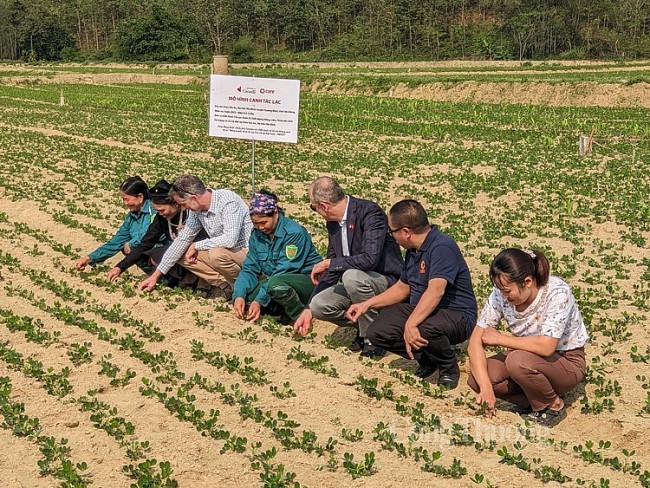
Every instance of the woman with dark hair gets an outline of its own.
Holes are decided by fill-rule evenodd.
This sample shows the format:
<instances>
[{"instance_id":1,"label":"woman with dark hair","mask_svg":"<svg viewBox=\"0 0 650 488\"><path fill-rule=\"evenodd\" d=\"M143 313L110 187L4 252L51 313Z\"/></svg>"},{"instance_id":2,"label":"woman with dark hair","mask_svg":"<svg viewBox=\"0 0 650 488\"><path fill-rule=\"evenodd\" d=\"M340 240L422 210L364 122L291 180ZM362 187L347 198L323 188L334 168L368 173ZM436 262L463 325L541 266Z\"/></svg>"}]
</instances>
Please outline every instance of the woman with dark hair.
<instances>
[{"instance_id":1,"label":"woman with dark hair","mask_svg":"<svg viewBox=\"0 0 650 488\"><path fill-rule=\"evenodd\" d=\"M470 339L468 350L471 368L468 384L477 394L477 402L488 404L487 416L494 415L496 397L517 405L516 409L525 419L550 428L566 417L566 407L561 396L573 389L583 380L585 372L584 346L588 340L588 334L569 285L557 276L549 276L550 266L546 257L539 251L509 248L502 251L494 258L490 268L490 278L494 287L482 310ZM500 346L507 350L486 359L484 346ZM496 327L503 318L511 335L498 332Z\"/></svg>"},{"instance_id":2,"label":"woman with dark hair","mask_svg":"<svg viewBox=\"0 0 650 488\"><path fill-rule=\"evenodd\" d=\"M157 213L147 231L140 244L134 248L113 268L109 271L107 277L113 282L121 273L144 258L149 258L149 265L156 266L160 261L166 250L182 228L187 216L187 211L182 210L169 193L172 185L163 179L157 182L149 191L150 199ZM204 282L202 287L199 283L199 278L181 266L177 264L167 274L170 279L167 285L174 286L182 281L185 286L192 287L198 286L199 290L206 290L210 286ZM202 229L197 236L195 241L207 238L206 232Z\"/></svg>"},{"instance_id":3,"label":"woman with dark hair","mask_svg":"<svg viewBox=\"0 0 650 488\"><path fill-rule=\"evenodd\" d=\"M254 228L249 241L249 249L241 270L234 284L233 303L235 313L238 318L255 321L263 312L273 315L278 314L284 322L291 323L302 313L314 287L310 277L311 269L323 259L317 252L306 229L293 220L286 217L278 204L276 195L265 191L254 194L250 202L249 212ZM248 304L248 313L244 312Z\"/></svg>"},{"instance_id":4,"label":"woman with dark hair","mask_svg":"<svg viewBox=\"0 0 650 488\"><path fill-rule=\"evenodd\" d=\"M121 226L115 235L107 242L89 254L77 260L75 264L78 270L83 270L88 264L93 265L104 261L121 251L128 255L134 247L138 246L156 214L149 199L148 186L139 175L125 179L121 184L119 190L123 203L129 210Z\"/></svg>"}]
</instances>

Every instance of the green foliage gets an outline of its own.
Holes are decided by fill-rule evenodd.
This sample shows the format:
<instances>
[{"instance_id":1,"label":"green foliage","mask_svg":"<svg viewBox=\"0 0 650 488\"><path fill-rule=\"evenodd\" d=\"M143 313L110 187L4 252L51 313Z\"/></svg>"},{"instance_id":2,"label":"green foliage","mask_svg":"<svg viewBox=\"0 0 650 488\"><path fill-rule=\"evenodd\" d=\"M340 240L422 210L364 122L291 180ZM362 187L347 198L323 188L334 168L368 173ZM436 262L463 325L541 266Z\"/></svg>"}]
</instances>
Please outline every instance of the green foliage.
<instances>
[{"instance_id":1,"label":"green foliage","mask_svg":"<svg viewBox=\"0 0 650 488\"><path fill-rule=\"evenodd\" d=\"M363 437L363 433L364 432L359 429L355 429L355 431L352 431L352 429L345 429L345 428L341 430L341 437L346 440L350 442L355 442L360 441Z\"/></svg>"},{"instance_id":2,"label":"green foliage","mask_svg":"<svg viewBox=\"0 0 650 488\"><path fill-rule=\"evenodd\" d=\"M375 457L374 452L365 453L363 461L358 462L354 462L354 454L346 452L344 455L344 459L343 466L348 474L354 479L361 477L371 476L376 470L374 467Z\"/></svg>"},{"instance_id":3,"label":"green foliage","mask_svg":"<svg viewBox=\"0 0 650 488\"><path fill-rule=\"evenodd\" d=\"M250 37L242 37L235 42L232 47L230 52L230 56L229 61L236 63L246 63L254 61L254 48L253 39Z\"/></svg>"},{"instance_id":4,"label":"green foliage","mask_svg":"<svg viewBox=\"0 0 650 488\"><path fill-rule=\"evenodd\" d=\"M123 471L131 478L138 481L130 486L133 488L158 487L165 488L175 488L179 486L177 481L170 477L173 471L169 462L159 462L154 459L148 459L140 463L127 465L123 467Z\"/></svg>"},{"instance_id":5,"label":"green foliage","mask_svg":"<svg viewBox=\"0 0 650 488\"><path fill-rule=\"evenodd\" d=\"M41 21L34 31L29 33L25 33L21 41L21 49L24 54L25 60L32 62L35 61L54 61L61 60L64 54L69 55L74 49L74 39L66 29L59 23L57 19L50 17Z\"/></svg>"},{"instance_id":6,"label":"green foliage","mask_svg":"<svg viewBox=\"0 0 650 488\"><path fill-rule=\"evenodd\" d=\"M646 231L647 110L452 104L381 97L341 97L304 92L302 96L301 129L305 147L260 145L263 172L314 235L322 234L323 224L306 210L304 185L317 173L339 174L347 190L387 205L396 193L420 198L443 227L463 240L464 252L477 264L477 295L485 297L491 287L484 273L495 249L505 245L561 240L563 245L548 251L555 271L570 279L597 346L589 357L585 408L600 421L611 417L610 407L625 410L632 402L616 400L629 391L638 396L639 384L618 383L623 366L644 367L649 353L644 346L633 347L636 332L644 327L646 318L617 310L647 307L645 277L649 264L627 249L637 237L599 241L591 226L610 222ZM140 298L133 293L134 277L124 276L117 285L105 279L106 266L79 275L69 264L82 250L72 248L64 237L12 222L15 213L0 214L0 231L6 245L0 255L1 285L6 296L38 315L39 319L0 309L9 344L38 343L43 356L27 358L6 343L1 357L9 368L36 380L56 397L68 388L66 371L54 371L36 360L72 352L71 359L85 361L91 349L83 342L92 335L92 352L111 350L117 359L105 354L95 367L72 368L76 386L79 372L97 371L96 391L123 395L107 386L127 385L136 372L120 367L126 358L142 379L140 394L160 405L226 454L241 453L254 463L261 482L269 486L294 486L296 477L287 461L297 454L345 477L341 445L358 441L348 467L354 472L364 469L363 450L381 449L377 469L385 457L414 460L424 470L439 476L465 477L467 456L451 461L425 449L439 440L470 456L494 449L494 441L477 437L458 417L442 419L435 414L446 401L436 387L417 379L400 365L354 361L355 373L350 377L350 353L339 348L322 357L322 335L294 344L290 329L271 322L225 329L215 304L161 291ZM206 138L204 131L205 86L139 86L135 89L88 85L63 87L72 109L55 105L62 86L3 86L3 148L12 164L0 167L0 186L6 199L31 199L44 215L59 214L55 228L72 227L99 239L117 219L114 187L121 174L144 174L150 179L182 167L244 193L249 179L240 166L247 155L246 145ZM288 384L282 368L265 372L256 350L290 355L289 372L302 365L318 374L305 373L347 390L361 402L386 406L386 419L397 419L395 430L379 424L364 436L357 424L346 425L337 442L327 435L340 432L340 419L327 434L297 414L305 400L302 382ZM107 404L92 410L93 424L117 438L134 471L147 457L147 442L135 439L128 420ZM518 451L511 455L529 469L522 476L560 482L580 472L573 461L582 459L582 452L565 450L560 440L551 446L574 458L558 467ZM196 331L204 342L185 343L171 319L158 321L168 335L134 315L144 310L169 310L174 305L187 312L184 325L215 329ZM585 128L596 124L604 144L612 143L618 152L588 161L575 157L575 121ZM630 482L649 478L631 455L584 447L603 465L629 475ZM89 142L71 144L69 138L90 136L134 144L175 149L153 154ZM270 448L286 449L285 466L263 456L252 440L241 436L252 428ZM81 180L91 198L81 206L67 193ZM15 127L60 127L72 137L49 136ZM530 443L545 443L529 425L518 432ZM363 78L352 68L330 69L355 83ZM206 169L206 154L219 156L224 171ZM454 402L482 413L482 407L463 394ZM368 87L385 87L384 71L368 77ZM549 66L537 68L547 76L574 76ZM61 343L57 328L67 330L78 344ZM11 427L18 433L32 431L35 419ZM141 469L143 483L161 472ZM636 397L633 414L648 414ZM634 142L619 140L617 134L631 132ZM472 483L485 483L486 477L473 472ZM642 288L631 297L630 280ZM341 370L341 380L320 377L339 375L333 364ZM411 429L406 437L397 432L405 425ZM231 433L232 415L241 419ZM52 268L29 267L51 261ZM483 76L496 78L504 75L487 71ZM307 77L321 71L305 67ZM264 73L278 73L271 67L258 69ZM164 349L182 346L183 354ZM406 77L388 70L386 77ZM514 205L503 195L517 195ZM325 150L336 146L336 158ZM642 389L649 381L638 376ZM101 73L109 67L92 67Z\"/></svg>"},{"instance_id":7,"label":"green foliage","mask_svg":"<svg viewBox=\"0 0 650 488\"><path fill-rule=\"evenodd\" d=\"M287 357L288 360L294 360L299 362L303 367L311 370L334 378L338 377L338 373L335 367L327 364L329 361L329 357L323 356L316 358L315 354L301 350L301 346L293 346Z\"/></svg>"},{"instance_id":8,"label":"green foliage","mask_svg":"<svg viewBox=\"0 0 650 488\"><path fill-rule=\"evenodd\" d=\"M91 350L92 343L88 342L84 342L83 344L74 343L69 346L68 356L73 364L76 366L87 363L92 362L93 354Z\"/></svg>"},{"instance_id":9,"label":"green foliage","mask_svg":"<svg viewBox=\"0 0 650 488\"><path fill-rule=\"evenodd\" d=\"M175 61L189 58L189 45L194 41L196 35L191 26L185 25L167 9L160 4L156 3L151 8L149 15L141 18L134 18L126 20L120 24L115 34L115 48L117 56L121 59L129 60Z\"/></svg>"},{"instance_id":10,"label":"green foliage","mask_svg":"<svg viewBox=\"0 0 650 488\"><path fill-rule=\"evenodd\" d=\"M367 395L378 400L385 398L391 400L394 398L394 393L392 389L392 382L388 382L378 388L378 378L367 379L360 375L356 379L356 385L358 389Z\"/></svg>"},{"instance_id":11,"label":"green foliage","mask_svg":"<svg viewBox=\"0 0 650 488\"><path fill-rule=\"evenodd\" d=\"M296 0L277 3L262 2L241 4L231 0L214 3L207 1L156 0L149 2L72 2L61 4L54 1L1 0L0 32L7 33L0 40L0 59L51 60L87 60L113 58L141 60L207 62L212 53L230 53L232 62L247 62L256 59L279 62L294 60L304 61L385 60L470 58L489 59L534 59L557 57L568 59L650 57L650 36L647 31L645 10L632 2L593 7L577 0L546 5L532 2L502 3L467 3L461 8L450 7L446 3L402 2L375 3L365 0L355 3L315 1L307 3ZM608 19L598 23L593 19Z\"/></svg>"},{"instance_id":12,"label":"green foliage","mask_svg":"<svg viewBox=\"0 0 650 488\"><path fill-rule=\"evenodd\" d=\"M57 440L53 437L43 435L41 426L38 418L28 416L24 414L25 409L24 404L11 400L12 385L9 377L0 377L0 414L3 419L1 427L12 431L14 435L25 438L37 445L43 457L37 462L41 476L53 476L61 481L61 486L73 488L82 488L88 486L91 482L90 478L80 473L87 469L87 463L81 462L75 464L69 459L71 451L67 439L63 438Z\"/></svg>"}]
</instances>

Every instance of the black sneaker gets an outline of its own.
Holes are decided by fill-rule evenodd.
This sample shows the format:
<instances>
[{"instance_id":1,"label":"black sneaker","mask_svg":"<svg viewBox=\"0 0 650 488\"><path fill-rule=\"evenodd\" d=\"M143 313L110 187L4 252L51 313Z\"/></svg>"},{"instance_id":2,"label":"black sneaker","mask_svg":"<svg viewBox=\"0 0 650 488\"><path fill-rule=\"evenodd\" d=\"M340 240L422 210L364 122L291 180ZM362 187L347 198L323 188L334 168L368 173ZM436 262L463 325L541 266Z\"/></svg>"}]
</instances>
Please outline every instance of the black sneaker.
<instances>
[{"instance_id":1,"label":"black sneaker","mask_svg":"<svg viewBox=\"0 0 650 488\"><path fill-rule=\"evenodd\" d=\"M517 414L521 416L527 415L532 413L533 411L530 405L526 406L528 407L523 407L518 405L514 405L510 407L510 411Z\"/></svg>"},{"instance_id":2,"label":"black sneaker","mask_svg":"<svg viewBox=\"0 0 650 488\"><path fill-rule=\"evenodd\" d=\"M224 281L212 286L209 293L208 298L217 299L223 299L227 301L231 300L233 295L233 289L231 285Z\"/></svg>"},{"instance_id":3,"label":"black sneaker","mask_svg":"<svg viewBox=\"0 0 650 488\"><path fill-rule=\"evenodd\" d=\"M278 319L278 322L282 325L288 326L292 325L294 321L285 313L283 313L285 312L281 313Z\"/></svg>"},{"instance_id":4,"label":"black sneaker","mask_svg":"<svg viewBox=\"0 0 650 488\"><path fill-rule=\"evenodd\" d=\"M441 369L437 384L441 387L445 389L451 390L456 388L459 382L460 376L460 370L458 364L454 363L451 368L445 369Z\"/></svg>"},{"instance_id":5,"label":"black sneaker","mask_svg":"<svg viewBox=\"0 0 650 488\"><path fill-rule=\"evenodd\" d=\"M564 406L558 411L552 410L548 407L539 411L532 411L530 414L522 415L522 418L538 425L551 428L567 417L566 406Z\"/></svg>"},{"instance_id":6,"label":"black sneaker","mask_svg":"<svg viewBox=\"0 0 650 488\"><path fill-rule=\"evenodd\" d=\"M375 359L379 359L385 355L386 351L379 347L373 345L369 343L366 343L363 348L360 354L361 357L366 357Z\"/></svg>"},{"instance_id":7,"label":"black sneaker","mask_svg":"<svg viewBox=\"0 0 650 488\"><path fill-rule=\"evenodd\" d=\"M349 350L353 352L361 352L364 348L365 344L365 340L363 337L357 336L348 347Z\"/></svg>"}]
</instances>

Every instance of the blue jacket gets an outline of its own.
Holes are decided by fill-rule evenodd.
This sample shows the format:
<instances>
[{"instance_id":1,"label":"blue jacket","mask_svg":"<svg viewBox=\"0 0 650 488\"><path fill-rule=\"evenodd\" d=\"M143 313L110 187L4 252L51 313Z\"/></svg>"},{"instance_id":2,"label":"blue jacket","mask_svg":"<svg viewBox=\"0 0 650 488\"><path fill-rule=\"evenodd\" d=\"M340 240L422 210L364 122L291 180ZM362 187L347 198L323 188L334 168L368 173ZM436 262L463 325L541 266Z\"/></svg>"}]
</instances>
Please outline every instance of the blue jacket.
<instances>
[{"instance_id":1,"label":"blue jacket","mask_svg":"<svg viewBox=\"0 0 650 488\"><path fill-rule=\"evenodd\" d=\"M156 211L148 198L144 203L141 212L129 212L126 216L122 224L116 234L107 242L88 255L92 264L100 263L113 256L122 250L127 241L132 249L139 245L149 226L155 217Z\"/></svg>"},{"instance_id":2,"label":"blue jacket","mask_svg":"<svg viewBox=\"0 0 650 488\"><path fill-rule=\"evenodd\" d=\"M253 229L249 242L248 252L240 273L235 281L233 298L241 297L245 299L255 288L258 284L262 274L269 278L273 276L284 274L310 274L315 264L322 261L322 257L318 254L306 229L296 222L280 213L273 239L257 229ZM254 299L263 306L268 306L271 300L265 283L261 286L257 295Z\"/></svg>"}]
</instances>

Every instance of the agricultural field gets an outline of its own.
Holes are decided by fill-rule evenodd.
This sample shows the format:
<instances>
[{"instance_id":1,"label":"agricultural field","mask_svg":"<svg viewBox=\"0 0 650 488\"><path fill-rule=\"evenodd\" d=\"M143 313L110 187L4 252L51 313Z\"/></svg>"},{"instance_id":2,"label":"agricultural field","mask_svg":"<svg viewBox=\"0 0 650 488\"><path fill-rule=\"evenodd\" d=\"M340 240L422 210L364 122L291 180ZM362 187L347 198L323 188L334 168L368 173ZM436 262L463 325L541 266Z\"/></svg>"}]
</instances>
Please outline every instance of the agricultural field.
<instances>
[{"instance_id":1,"label":"agricultural field","mask_svg":"<svg viewBox=\"0 0 650 488\"><path fill-rule=\"evenodd\" d=\"M125 215L116 188L126 176L139 174L149 182L194 172L215 187L229 187L244 196L250 193L251 142L207 137L207 68L198 66L0 66L0 487L54 487L230 487L559 486L613 487L650 486L650 200L650 63L629 63L390 66L233 66L232 74L304 79L298 145L257 143L256 152L257 187L274 190L288 214L304 224L324 252L325 225L308 207L308 182L323 174L334 175L350 194L376 200L385 208L403 198L417 198L427 207L431 220L456 239L468 260L480 305L489 294L488 264L499 250L508 246L542 249L551 261L553 272L571 283L592 338L587 348L588 372L585 383L567 397L569 417L550 431L526 424L502 403L495 419L484 418L465 382L469 368L462 345L461 385L446 392L413 376L415 364L389 354L380 361L361 360L346 349L354 333L319 321L307 338L294 338L290 329L264 318L254 324L236 320L226 304L159 287L151 295L134 291L143 274L135 269L111 284L105 274L119 258L80 274L73 261L110 237ZM593 135L593 154L579 156L578 135Z\"/></svg>"}]
</instances>

